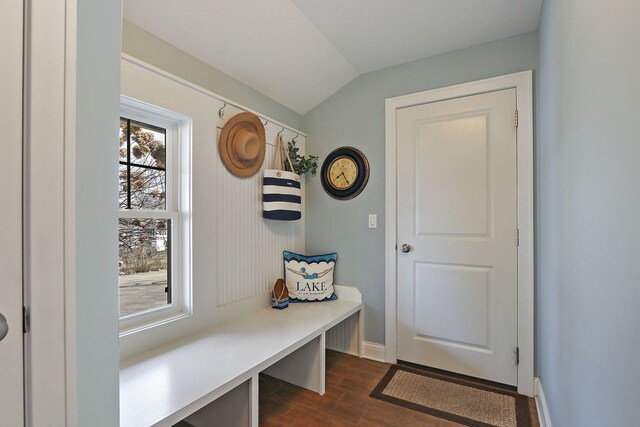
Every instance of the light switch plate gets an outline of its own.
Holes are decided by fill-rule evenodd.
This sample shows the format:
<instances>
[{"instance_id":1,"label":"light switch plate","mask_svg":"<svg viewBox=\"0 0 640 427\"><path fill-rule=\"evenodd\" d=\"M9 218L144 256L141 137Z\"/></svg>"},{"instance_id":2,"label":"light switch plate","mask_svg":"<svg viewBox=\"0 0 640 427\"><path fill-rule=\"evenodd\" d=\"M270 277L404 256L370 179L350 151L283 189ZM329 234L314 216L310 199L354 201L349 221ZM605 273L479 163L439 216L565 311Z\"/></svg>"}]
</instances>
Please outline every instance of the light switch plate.
<instances>
[{"instance_id":1,"label":"light switch plate","mask_svg":"<svg viewBox=\"0 0 640 427\"><path fill-rule=\"evenodd\" d=\"M368 224L369 228L377 228L377 214L369 214L368 220Z\"/></svg>"}]
</instances>

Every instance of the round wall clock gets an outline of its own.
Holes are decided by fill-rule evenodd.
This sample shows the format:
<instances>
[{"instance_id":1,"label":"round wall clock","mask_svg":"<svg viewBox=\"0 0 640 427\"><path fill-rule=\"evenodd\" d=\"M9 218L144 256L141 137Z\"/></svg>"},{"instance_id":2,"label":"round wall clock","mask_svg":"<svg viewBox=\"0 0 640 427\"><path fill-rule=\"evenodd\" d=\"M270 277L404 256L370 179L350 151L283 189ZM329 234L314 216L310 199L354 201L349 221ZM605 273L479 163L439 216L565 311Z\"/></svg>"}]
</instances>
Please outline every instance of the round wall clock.
<instances>
[{"instance_id":1,"label":"round wall clock","mask_svg":"<svg viewBox=\"0 0 640 427\"><path fill-rule=\"evenodd\" d=\"M369 164L367 159L362 152L352 147L341 147L331 152L326 158L323 163L321 171L321 180L323 187L328 194L334 198L344 200L353 198L362 192L368 182L369 176Z\"/></svg>"}]
</instances>

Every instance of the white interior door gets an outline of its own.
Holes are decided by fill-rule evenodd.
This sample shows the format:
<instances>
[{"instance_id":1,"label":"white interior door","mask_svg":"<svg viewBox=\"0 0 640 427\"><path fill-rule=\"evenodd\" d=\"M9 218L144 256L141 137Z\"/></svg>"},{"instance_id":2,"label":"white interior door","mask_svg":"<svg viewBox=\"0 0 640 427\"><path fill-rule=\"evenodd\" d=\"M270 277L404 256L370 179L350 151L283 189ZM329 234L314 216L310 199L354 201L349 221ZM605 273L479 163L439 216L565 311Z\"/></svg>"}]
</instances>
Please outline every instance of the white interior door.
<instances>
[{"instance_id":1,"label":"white interior door","mask_svg":"<svg viewBox=\"0 0 640 427\"><path fill-rule=\"evenodd\" d=\"M400 109L397 113L397 226L398 246L397 265L398 359L511 385L517 384L516 348L517 344L517 247L516 243L517 211L516 126L515 121L516 89L498 91Z\"/></svg>"},{"instance_id":2,"label":"white interior door","mask_svg":"<svg viewBox=\"0 0 640 427\"><path fill-rule=\"evenodd\" d=\"M22 282L22 101L23 77L23 0L1 0L0 5L0 52L2 75L0 79L0 129L2 129L2 154L3 164L0 168L0 199L2 203L2 214L0 214L0 229L2 233L0 240L0 315L0 359L0 424L4 427L22 426L24 421L23 362L22 301L23 297Z\"/></svg>"}]
</instances>

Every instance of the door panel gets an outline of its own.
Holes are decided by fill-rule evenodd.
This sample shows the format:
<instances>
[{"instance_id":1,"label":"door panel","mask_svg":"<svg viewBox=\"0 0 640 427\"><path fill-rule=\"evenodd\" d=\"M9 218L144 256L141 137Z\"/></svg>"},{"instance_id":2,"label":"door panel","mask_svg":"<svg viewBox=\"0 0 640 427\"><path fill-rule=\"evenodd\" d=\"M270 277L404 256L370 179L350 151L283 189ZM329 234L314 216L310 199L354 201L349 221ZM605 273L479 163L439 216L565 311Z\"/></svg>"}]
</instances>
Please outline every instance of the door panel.
<instances>
[{"instance_id":1,"label":"door panel","mask_svg":"<svg viewBox=\"0 0 640 427\"><path fill-rule=\"evenodd\" d=\"M490 278L490 269L478 267L457 265L458 266L421 263L416 263L415 284L415 300L414 304L416 335L421 338L435 342L455 343L486 348L488 343L487 315ZM444 312L439 308L443 306L448 307L448 311ZM464 321L468 325L460 325L460 320ZM460 319L460 313L464 313L464 318Z\"/></svg>"},{"instance_id":2,"label":"door panel","mask_svg":"<svg viewBox=\"0 0 640 427\"><path fill-rule=\"evenodd\" d=\"M0 198L3 208L0 217L0 229L2 233L0 240L0 270L2 274L0 288L0 311L7 320L8 333L0 343L0 424L4 427L22 426L24 418L23 363L22 302L22 106L23 4L22 0L3 0L0 4L0 55L2 59L2 77L0 81L0 128L3 132L2 143L2 155L3 163L0 169Z\"/></svg>"},{"instance_id":3,"label":"door panel","mask_svg":"<svg viewBox=\"0 0 640 427\"><path fill-rule=\"evenodd\" d=\"M481 114L468 117L457 118L444 116L436 120L415 124L420 142L416 144L415 166L417 203L416 216L416 228L419 235L487 235L487 165L486 114Z\"/></svg>"},{"instance_id":4,"label":"door panel","mask_svg":"<svg viewBox=\"0 0 640 427\"><path fill-rule=\"evenodd\" d=\"M512 385L517 383L515 352L517 344L517 322L516 169L515 89L505 90L400 109L397 114L398 162L398 244L410 244L411 252L398 254L398 359Z\"/></svg>"}]
</instances>

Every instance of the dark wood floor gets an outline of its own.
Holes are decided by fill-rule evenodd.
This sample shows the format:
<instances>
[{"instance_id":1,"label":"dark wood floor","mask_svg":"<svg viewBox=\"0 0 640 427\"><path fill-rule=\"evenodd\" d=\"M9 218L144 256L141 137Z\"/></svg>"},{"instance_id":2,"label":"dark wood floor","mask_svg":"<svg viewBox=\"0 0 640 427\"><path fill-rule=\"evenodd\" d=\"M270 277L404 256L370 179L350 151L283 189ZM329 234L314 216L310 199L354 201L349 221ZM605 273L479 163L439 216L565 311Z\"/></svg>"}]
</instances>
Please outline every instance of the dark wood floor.
<instances>
[{"instance_id":1,"label":"dark wood floor","mask_svg":"<svg viewBox=\"0 0 640 427\"><path fill-rule=\"evenodd\" d=\"M402 426L445 427L460 426L460 424L434 417L375 399L368 396L386 372L390 365L327 350L327 378L326 392L323 396L264 375L260 375L259 406L260 426L264 427L287 426L320 426L324 427L341 426ZM534 427L539 426L534 401L530 399L530 410Z\"/></svg>"}]
</instances>

